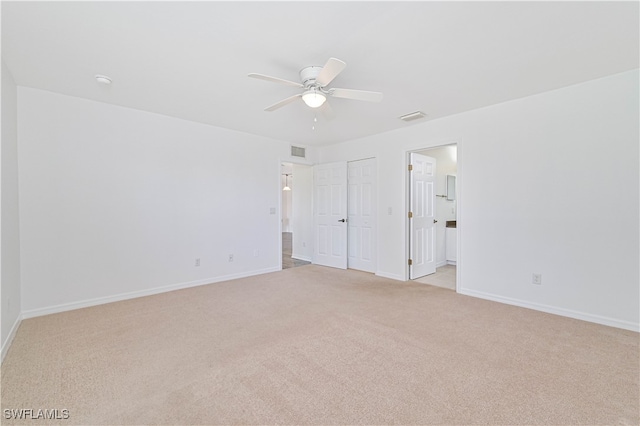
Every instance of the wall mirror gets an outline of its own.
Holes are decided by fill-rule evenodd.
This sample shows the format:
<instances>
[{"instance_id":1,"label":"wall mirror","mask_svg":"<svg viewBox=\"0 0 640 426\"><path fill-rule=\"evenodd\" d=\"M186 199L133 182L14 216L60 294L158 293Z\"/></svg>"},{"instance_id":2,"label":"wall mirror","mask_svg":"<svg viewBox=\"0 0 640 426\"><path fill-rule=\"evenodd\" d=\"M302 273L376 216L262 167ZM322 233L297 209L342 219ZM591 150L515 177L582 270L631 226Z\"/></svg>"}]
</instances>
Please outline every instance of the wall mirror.
<instances>
[{"instance_id":1,"label":"wall mirror","mask_svg":"<svg viewBox=\"0 0 640 426\"><path fill-rule=\"evenodd\" d=\"M447 175L446 178L446 183L447 195L446 199L451 201L456 199L456 176L452 175Z\"/></svg>"}]
</instances>

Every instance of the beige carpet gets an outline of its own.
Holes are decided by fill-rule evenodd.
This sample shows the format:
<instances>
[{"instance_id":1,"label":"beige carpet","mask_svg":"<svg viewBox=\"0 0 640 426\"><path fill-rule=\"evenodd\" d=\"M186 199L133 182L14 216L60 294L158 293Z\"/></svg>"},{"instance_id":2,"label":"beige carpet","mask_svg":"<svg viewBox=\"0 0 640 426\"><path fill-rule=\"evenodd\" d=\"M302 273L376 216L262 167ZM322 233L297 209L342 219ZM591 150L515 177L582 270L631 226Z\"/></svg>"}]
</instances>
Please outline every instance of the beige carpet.
<instances>
[{"instance_id":1,"label":"beige carpet","mask_svg":"<svg viewBox=\"0 0 640 426\"><path fill-rule=\"evenodd\" d=\"M556 424L639 424L639 334L463 296L449 290L412 282L402 283L355 271L343 271L307 265L285 271L68 312L24 321L2 366L2 409L68 409L70 418L58 424ZM43 419L23 424L48 424ZM19 423L4 417L1 424Z\"/></svg>"}]
</instances>

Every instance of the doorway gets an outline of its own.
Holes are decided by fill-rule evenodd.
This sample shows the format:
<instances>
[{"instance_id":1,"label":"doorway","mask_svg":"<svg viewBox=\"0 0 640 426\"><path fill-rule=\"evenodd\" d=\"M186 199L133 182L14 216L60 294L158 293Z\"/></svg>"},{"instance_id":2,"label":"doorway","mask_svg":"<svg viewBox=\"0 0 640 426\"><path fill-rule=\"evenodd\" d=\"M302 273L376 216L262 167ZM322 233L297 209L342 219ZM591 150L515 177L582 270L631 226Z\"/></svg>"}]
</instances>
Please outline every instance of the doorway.
<instances>
[{"instance_id":1,"label":"doorway","mask_svg":"<svg viewBox=\"0 0 640 426\"><path fill-rule=\"evenodd\" d=\"M407 239L409 244L410 263L409 268L409 279L422 283L455 290L457 286L457 259L458 247L457 224L458 210L457 179L458 173L457 144L452 144L413 151L409 153L408 163L412 164L411 157L418 157L414 170L409 170L408 221ZM429 167L419 162L432 164L432 177L430 181L424 175ZM413 210L420 210L422 205L424 210L432 208L431 212L426 211L414 213ZM432 182L432 193L424 188ZM429 241L427 237L433 237L428 246L424 241ZM431 262L427 268L421 263ZM431 198L431 207L429 201L423 197ZM412 259L415 255L420 259Z\"/></svg>"},{"instance_id":2,"label":"doorway","mask_svg":"<svg viewBox=\"0 0 640 426\"><path fill-rule=\"evenodd\" d=\"M311 238L312 226L311 222L312 206L311 196L313 175L311 166L285 162L281 162L281 229L282 269L287 269L311 264Z\"/></svg>"}]
</instances>

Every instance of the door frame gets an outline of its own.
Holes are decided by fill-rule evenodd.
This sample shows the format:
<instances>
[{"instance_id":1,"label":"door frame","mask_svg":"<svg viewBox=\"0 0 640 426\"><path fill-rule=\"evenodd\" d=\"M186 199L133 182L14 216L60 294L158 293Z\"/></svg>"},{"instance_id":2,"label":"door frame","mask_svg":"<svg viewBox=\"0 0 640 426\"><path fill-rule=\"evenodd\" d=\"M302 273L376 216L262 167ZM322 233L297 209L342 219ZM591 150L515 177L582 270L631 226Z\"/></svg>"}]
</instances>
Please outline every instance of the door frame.
<instances>
[{"instance_id":1,"label":"door frame","mask_svg":"<svg viewBox=\"0 0 640 426\"><path fill-rule=\"evenodd\" d=\"M463 215L463 171L462 138L456 139L449 139L419 146L406 150L404 154L404 166L405 188L404 192L405 200L404 204L405 238L405 267L404 271L405 277L405 281L409 281L410 273L410 268L408 262L410 255L410 221L408 215L411 207L410 204L411 199L410 188L410 176L408 168L410 163L410 153L417 152L454 145L456 145L456 157L457 167L456 188L457 198L456 203L457 209L456 214L457 228L456 292L460 292L463 287L463 281L462 268L463 260L461 255L462 251L461 249L463 241L462 237L464 228Z\"/></svg>"}]
</instances>

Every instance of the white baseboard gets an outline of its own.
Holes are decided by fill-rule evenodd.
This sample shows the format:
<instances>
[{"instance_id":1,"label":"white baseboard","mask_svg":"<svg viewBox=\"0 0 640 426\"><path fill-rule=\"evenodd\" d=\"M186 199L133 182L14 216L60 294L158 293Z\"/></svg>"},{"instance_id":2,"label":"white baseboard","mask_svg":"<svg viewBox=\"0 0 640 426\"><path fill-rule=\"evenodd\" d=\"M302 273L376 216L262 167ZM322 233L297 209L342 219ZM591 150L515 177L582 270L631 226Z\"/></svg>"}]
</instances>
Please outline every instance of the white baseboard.
<instances>
[{"instance_id":1,"label":"white baseboard","mask_svg":"<svg viewBox=\"0 0 640 426\"><path fill-rule=\"evenodd\" d=\"M266 269L227 275L188 282L175 284L137 291L90 299L47 307L28 310L22 312L22 319L30 318L57 313L114 302L162 293L197 286L210 284L257 275L280 271L279 267L266 268Z\"/></svg>"},{"instance_id":2,"label":"white baseboard","mask_svg":"<svg viewBox=\"0 0 640 426\"><path fill-rule=\"evenodd\" d=\"M456 266L456 261L449 260L445 262L447 263L445 264Z\"/></svg>"},{"instance_id":3,"label":"white baseboard","mask_svg":"<svg viewBox=\"0 0 640 426\"><path fill-rule=\"evenodd\" d=\"M640 324L628 321L581 312L552 306L524 301L505 297L483 292L462 288L458 288L457 293L479 298L498 302L553 314L599 324L628 330L638 332L640 332Z\"/></svg>"},{"instance_id":4,"label":"white baseboard","mask_svg":"<svg viewBox=\"0 0 640 426\"><path fill-rule=\"evenodd\" d=\"M311 262L312 260L310 256L305 256L294 254L291 257L294 259L299 260Z\"/></svg>"},{"instance_id":5,"label":"white baseboard","mask_svg":"<svg viewBox=\"0 0 640 426\"><path fill-rule=\"evenodd\" d=\"M4 361L4 360L9 348L11 345L18 329L21 323L22 317L21 315L18 315L7 337L3 343L1 349L0 362Z\"/></svg>"},{"instance_id":6,"label":"white baseboard","mask_svg":"<svg viewBox=\"0 0 640 426\"><path fill-rule=\"evenodd\" d=\"M450 263L448 263L448 261L444 260L446 261L441 261L437 263L436 264L436 268L441 268L439 267L445 266Z\"/></svg>"},{"instance_id":7,"label":"white baseboard","mask_svg":"<svg viewBox=\"0 0 640 426\"><path fill-rule=\"evenodd\" d=\"M405 277L400 275L390 273L382 272L379 271L374 274L377 276L381 276L379 277L387 278L400 281L405 281Z\"/></svg>"}]
</instances>

